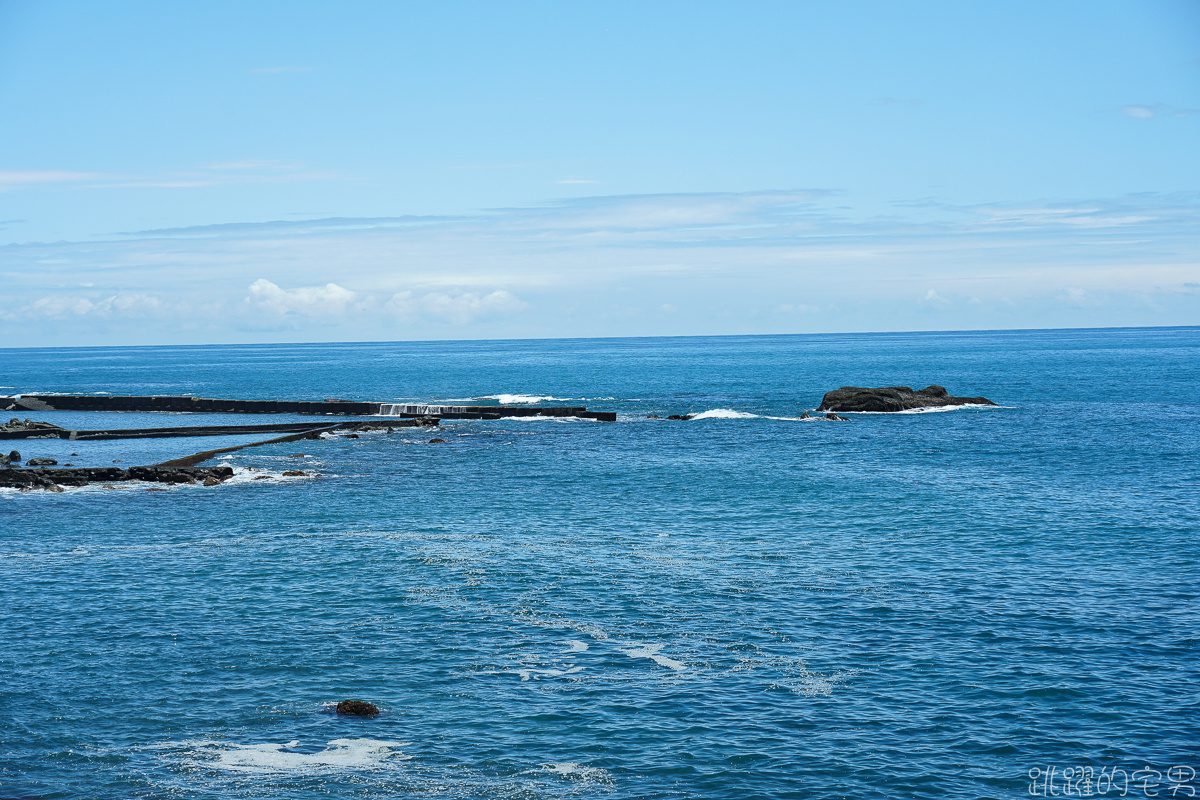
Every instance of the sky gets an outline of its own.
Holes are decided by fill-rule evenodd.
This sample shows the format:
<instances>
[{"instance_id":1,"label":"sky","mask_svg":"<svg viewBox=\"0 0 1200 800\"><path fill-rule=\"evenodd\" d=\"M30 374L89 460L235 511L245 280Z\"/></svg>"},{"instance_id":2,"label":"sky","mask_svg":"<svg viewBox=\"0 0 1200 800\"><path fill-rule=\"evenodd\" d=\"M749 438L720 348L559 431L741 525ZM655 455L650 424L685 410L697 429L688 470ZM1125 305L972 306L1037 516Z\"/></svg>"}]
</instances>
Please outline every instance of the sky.
<instances>
[{"instance_id":1,"label":"sky","mask_svg":"<svg viewBox=\"0 0 1200 800\"><path fill-rule=\"evenodd\" d=\"M1174 325L1200 325L1200 0L927 2L346 2L96 2L0 0L0 347L788 333Z\"/></svg>"}]
</instances>

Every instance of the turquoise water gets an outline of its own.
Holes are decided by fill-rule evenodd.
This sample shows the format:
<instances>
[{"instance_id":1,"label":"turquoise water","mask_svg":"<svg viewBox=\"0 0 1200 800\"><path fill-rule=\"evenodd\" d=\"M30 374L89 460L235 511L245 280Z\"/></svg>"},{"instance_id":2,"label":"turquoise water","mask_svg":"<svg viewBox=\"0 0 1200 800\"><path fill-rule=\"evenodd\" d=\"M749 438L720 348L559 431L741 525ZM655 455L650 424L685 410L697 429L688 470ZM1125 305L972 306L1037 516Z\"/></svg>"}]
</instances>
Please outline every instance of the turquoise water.
<instances>
[{"instance_id":1,"label":"turquoise water","mask_svg":"<svg viewBox=\"0 0 1200 800\"><path fill-rule=\"evenodd\" d=\"M1160 771L1159 796L1170 796L1170 767L1200 768L1197 635L1200 546L1200 328L986 333L22 350L0 350L0 393L52 391L432 402L519 394L620 413L617 424L553 420L447 421L441 429L267 446L226 456L239 476L221 487L78 489L61 494L0 492L0 798L488 798L1017 797L1040 793L1033 770L1081 768ZM901 415L854 415L850 423L794 420L838 385L930 385L993 399L1003 407ZM203 424L206 415L26 414L68 426ZM339 719L327 705L360 697L385 709L376 719ZM156 440L163 458L217 446L208 439ZM645 419L647 414L716 412L688 423ZM121 442L104 442L106 459L119 458Z\"/></svg>"}]
</instances>

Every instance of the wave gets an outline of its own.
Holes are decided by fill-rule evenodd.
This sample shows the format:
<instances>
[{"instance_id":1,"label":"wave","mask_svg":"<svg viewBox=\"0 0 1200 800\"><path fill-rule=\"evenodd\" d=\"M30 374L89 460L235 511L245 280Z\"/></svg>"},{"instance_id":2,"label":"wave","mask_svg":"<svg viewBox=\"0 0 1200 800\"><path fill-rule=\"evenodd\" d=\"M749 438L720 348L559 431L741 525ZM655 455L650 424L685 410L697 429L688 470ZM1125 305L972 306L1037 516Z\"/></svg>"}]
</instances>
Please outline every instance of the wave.
<instances>
[{"instance_id":1,"label":"wave","mask_svg":"<svg viewBox=\"0 0 1200 800\"><path fill-rule=\"evenodd\" d=\"M691 417L692 420L711 419L742 419L759 418L760 415L723 408L719 408L706 411Z\"/></svg>"},{"instance_id":2,"label":"wave","mask_svg":"<svg viewBox=\"0 0 1200 800\"><path fill-rule=\"evenodd\" d=\"M892 412L865 411L855 412L836 412L844 414L885 415L906 415L947 412L972 409L989 410L1014 409L1015 407L1002 406L986 404L973 404L969 403L943 406L909 409Z\"/></svg>"},{"instance_id":3,"label":"wave","mask_svg":"<svg viewBox=\"0 0 1200 800\"><path fill-rule=\"evenodd\" d=\"M800 422L823 421L823 417L816 416L804 417L797 417L762 415L721 408L706 411L692 416L690 420L713 419L767 419L781 421L795 421Z\"/></svg>"},{"instance_id":4,"label":"wave","mask_svg":"<svg viewBox=\"0 0 1200 800\"><path fill-rule=\"evenodd\" d=\"M565 402L573 398L562 398L546 395L506 394L495 394L497 395L484 396L478 399L489 399L498 401L501 405L510 405L523 404L530 405L545 401Z\"/></svg>"}]
</instances>

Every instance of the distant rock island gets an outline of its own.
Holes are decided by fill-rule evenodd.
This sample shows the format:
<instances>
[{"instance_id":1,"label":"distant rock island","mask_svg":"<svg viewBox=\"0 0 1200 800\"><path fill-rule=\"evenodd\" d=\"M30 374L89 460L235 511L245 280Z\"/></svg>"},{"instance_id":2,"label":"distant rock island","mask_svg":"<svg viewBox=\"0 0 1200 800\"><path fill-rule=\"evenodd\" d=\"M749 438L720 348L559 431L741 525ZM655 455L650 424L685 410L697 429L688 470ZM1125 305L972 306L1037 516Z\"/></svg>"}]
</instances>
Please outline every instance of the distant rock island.
<instances>
[{"instance_id":1,"label":"distant rock island","mask_svg":"<svg viewBox=\"0 0 1200 800\"><path fill-rule=\"evenodd\" d=\"M906 386L871 388L847 386L825 393L818 411L851 412L896 412L923 408L970 404L979 405L997 405L984 397L958 397L950 395L943 386L933 385L917 391Z\"/></svg>"}]
</instances>

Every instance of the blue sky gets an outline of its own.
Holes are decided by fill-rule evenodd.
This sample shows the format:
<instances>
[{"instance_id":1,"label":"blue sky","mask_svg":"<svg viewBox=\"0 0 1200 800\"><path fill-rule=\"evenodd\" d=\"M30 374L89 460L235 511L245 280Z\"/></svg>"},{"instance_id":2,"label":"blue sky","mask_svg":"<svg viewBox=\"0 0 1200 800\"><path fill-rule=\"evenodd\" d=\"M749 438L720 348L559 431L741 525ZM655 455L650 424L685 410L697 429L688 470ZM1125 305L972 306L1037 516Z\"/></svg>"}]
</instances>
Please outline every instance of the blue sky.
<instances>
[{"instance_id":1,"label":"blue sky","mask_svg":"<svg viewBox=\"0 0 1200 800\"><path fill-rule=\"evenodd\" d=\"M0 1L0 341L4 346L696 334L1200 324L1200 2L492 3L114 3Z\"/></svg>"}]
</instances>

